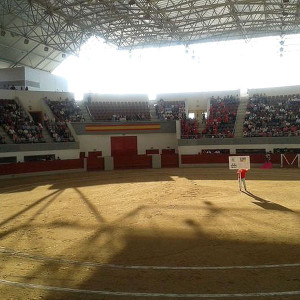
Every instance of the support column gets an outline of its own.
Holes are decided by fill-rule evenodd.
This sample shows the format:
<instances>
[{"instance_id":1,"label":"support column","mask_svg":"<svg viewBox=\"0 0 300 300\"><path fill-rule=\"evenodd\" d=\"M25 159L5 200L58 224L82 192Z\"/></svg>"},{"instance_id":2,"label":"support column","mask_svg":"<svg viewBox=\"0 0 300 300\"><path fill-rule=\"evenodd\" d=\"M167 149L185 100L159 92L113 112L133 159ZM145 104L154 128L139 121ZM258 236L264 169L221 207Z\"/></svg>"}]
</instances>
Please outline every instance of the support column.
<instances>
[{"instance_id":1,"label":"support column","mask_svg":"<svg viewBox=\"0 0 300 300\"><path fill-rule=\"evenodd\" d=\"M157 154L153 154L152 157L152 167L153 169L157 169L161 168L161 155Z\"/></svg>"},{"instance_id":2,"label":"support column","mask_svg":"<svg viewBox=\"0 0 300 300\"><path fill-rule=\"evenodd\" d=\"M112 156L105 156L104 159L104 169L105 171L114 170L114 160Z\"/></svg>"}]
</instances>

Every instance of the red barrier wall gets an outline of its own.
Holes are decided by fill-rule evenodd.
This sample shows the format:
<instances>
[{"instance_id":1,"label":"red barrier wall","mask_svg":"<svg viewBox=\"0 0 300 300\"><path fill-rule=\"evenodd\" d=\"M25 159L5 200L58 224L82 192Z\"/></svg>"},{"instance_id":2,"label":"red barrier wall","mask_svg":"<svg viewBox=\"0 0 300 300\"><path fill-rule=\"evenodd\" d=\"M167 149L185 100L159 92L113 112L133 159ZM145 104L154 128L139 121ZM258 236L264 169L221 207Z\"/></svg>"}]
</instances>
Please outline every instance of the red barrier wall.
<instances>
[{"instance_id":1,"label":"red barrier wall","mask_svg":"<svg viewBox=\"0 0 300 300\"><path fill-rule=\"evenodd\" d=\"M112 156L133 155L137 155L137 136L123 136L121 137L111 137L111 154Z\"/></svg>"},{"instance_id":2,"label":"red barrier wall","mask_svg":"<svg viewBox=\"0 0 300 300\"><path fill-rule=\"evenodd\" d=\"M159 149L148 149L147 151L146 149L146 154L159 154Z\"/></svg>"},{"instance_id":3,"label":"red barrier wall","mask_svg":"<svg viewBox=\"0 0 300 300\"><path fill-rule=\"evenodd\" d=\"M287 153L283 155L286 157L284 158L283 159L283 165L284 167L293 168L297 168L298 166L298 159L296 158L297 154L291 153Z\"/></svg>"},{"instance_id":4,"label":"red barrier wall","mask_svg":"<svg viewBox=\"0 0 300 300\"><path fill-rule=\"evenodd\" d=\"M179 167L179 158L178 154L165 154L161 155L161 167L164 168L175 167Z\"/></svg>"},{"instance_id":5,"label":"red barrier wall","mask_svg":"<svg viewBox=\"0 0 300 300\"><path fill-rule=\"evenodd\" d=\"M87 160L87 170L90 171L95 171L104 170L104 158L102 157L89 157Z\"/></svg>"},{"instance_id":6,"label":"red barrier wall","mask_svg":"<svg viewBox=\"0 0 300 300\"><path fill-rule=\"evenodd\" d=\"M132 155L128 156L114 156L114 169L131 169L148 168L152 168L152 156L146 155Z\"/></svg>"},{"instance_id":7,"label":"red barrier wall","mask_svg":"<svg viewBox=\"0 0 300 300\"><path fill-rule=\"evenodd\" d=\"M162 149L162 154L175 154L175 149Z\"/></svg>"},{"instance_id":8,"label":"red barrier wall","mask_svg":"<svg viewBox=\"0 0 300 300\"><path fill-rule=\"evenodd\" d=\"M20 163L6 164L0 165L0 175L20 174L24 173L39 172L74 169L82 169L84 168L84 164L83 160L79 159L73 159L71 160L60 160L50 161L28 162Z\"/></svg>"},{"instance_id":9,"label":"red barrier wall","mask_svg":"<svg viewBox=\"0 0 300 300\"><path fill-rule=\"evenodd\" d=\"M91 158L96 158L100 156L102 156L102 151L91 151L93 152L88 152L88 157Z\"/></svg>"}]
</instances>

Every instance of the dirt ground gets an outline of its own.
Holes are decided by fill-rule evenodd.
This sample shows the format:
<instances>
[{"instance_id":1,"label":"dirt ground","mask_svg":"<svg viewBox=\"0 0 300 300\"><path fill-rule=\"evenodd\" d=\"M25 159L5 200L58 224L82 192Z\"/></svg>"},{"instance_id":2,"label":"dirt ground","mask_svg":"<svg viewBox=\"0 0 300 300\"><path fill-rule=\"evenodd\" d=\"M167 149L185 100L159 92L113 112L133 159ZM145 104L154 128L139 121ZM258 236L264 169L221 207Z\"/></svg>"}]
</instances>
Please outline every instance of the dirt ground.
<instances>
[{"instance_id":1,"label":"dirt ground","mask_svg":"<svg viewBox=\"0 0 300 300\"><path fill-rule=\"evenodd\" d=\"M220 168L192 168L188 169L134 170L103 172L91 172L0 180L0 299L139 299L300 299L300 169L251 170L247 176L248 193L239 192L235 172Z\"/></svg>"}]
</instances>

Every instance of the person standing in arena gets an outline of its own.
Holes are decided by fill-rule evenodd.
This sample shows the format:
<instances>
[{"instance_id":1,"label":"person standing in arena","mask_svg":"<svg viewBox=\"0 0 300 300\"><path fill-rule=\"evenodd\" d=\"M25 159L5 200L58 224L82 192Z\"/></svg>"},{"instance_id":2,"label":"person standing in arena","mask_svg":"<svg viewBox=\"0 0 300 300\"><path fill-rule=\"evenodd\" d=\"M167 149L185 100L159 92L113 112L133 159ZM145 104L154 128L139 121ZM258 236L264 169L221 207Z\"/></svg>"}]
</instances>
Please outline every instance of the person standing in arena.
<instances>
[{"instance_id":1,"label":"person standing in arena","mask_svg":"<svg viewBox=\"0 0 300 300\"><path fill-rule=\"evenodd\" d=\"M239 188L241 192L242 190L242 186L241 182L243 182L244 189L247 193L246 182L245 183L246 172L249 170L247 169L240 169L237 171L239 183Z\"/></svg>"}]
</instances>

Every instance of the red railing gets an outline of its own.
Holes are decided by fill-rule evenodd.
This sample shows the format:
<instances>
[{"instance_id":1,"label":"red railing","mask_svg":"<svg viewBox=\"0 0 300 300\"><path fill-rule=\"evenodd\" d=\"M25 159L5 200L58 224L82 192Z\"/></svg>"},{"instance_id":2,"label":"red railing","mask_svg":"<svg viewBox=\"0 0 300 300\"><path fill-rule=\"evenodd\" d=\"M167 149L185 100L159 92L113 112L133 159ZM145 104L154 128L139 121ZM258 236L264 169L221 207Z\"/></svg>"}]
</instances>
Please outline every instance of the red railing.
<instances>
[{"instance_id":1,"label":"red railing","mask_svg":"<svg viewBox=\"0 0 300 300\"><path fill-rule=\"evenodd\" d=\"M179 167L179 158L178 154L164 154L162 155L161 156L161 166L162 168Z\"/></svg>"},{"instance_id":2,"label":"red railing","mask_svg":"<svg viewBox=\"0 0 300 300\"><path fill-rule=\"evenodd\" d=\"M90 171L95 171L104 170L104 158L102 157L89 157L87 160L87 170Z\"/></svg>"},{"instance_id":3,"label":"red railing","mask_svg":"<svg viewBox=\"0 0 300 300\"><path fill-rule=\"evenodd\" d=\"M20 174L25 173L40 172L55 171L60 170L79 169L83 169L84 167L84 163L82 159L73 159L69 160L62 160L48 161L28 162L18 163L6 164L0 165L0 175Z\"/></svg>"},{"instance_id":4,"label":"red railing","mask_svg":"<svg viewBox=\"0 0 300 300\"><path fill-rule=\"evenodd\" d=\"M152 156L150 155L132 155L128 156L114 156L114 169L131 169L148 168L152 168Z\"/></svg>"}]
</instances>

